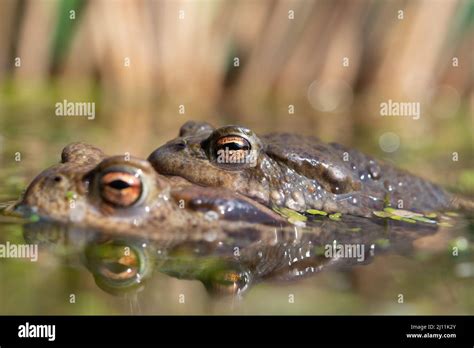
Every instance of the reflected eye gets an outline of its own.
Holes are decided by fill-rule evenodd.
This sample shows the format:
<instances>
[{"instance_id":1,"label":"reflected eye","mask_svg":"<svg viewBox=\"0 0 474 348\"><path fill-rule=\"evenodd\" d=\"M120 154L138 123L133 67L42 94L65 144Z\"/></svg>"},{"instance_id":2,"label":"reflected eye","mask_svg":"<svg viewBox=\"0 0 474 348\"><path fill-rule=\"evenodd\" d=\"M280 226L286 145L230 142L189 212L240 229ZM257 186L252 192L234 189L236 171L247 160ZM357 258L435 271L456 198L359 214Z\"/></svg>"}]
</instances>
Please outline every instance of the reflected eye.
<instances>
[{"instance_id":1,"label":"reflected eye","mask_svg":"<svg viewBox=\"0 0 474 348\"><path fill-rule=\"evenodd\" d=\"M216 141L214 149L216 158L219 163L244 163L251 150L251 146L248 140L240 136L232 135L228 136L224 136L220 138Z\"/></svg>"},{"instance_id":2,"label":"reflected eye","mask_svg":"<svg viewBox=\"0 0 474 348\"><path fill-rule=\"evenodd\" d=\"M209 279L202 279L206 287L212 294L217 295L234 295L245 292L248 288L251 282L252 277L250 272L245 269L241 269L240 265L235 266L231 265L230 268L217 270L211 273Z\"/></svg>"},{"instance_id":3,"label":"reflected eye","mask_svg":"<svg viewBox=\"0 0 474 348\"><path fill-rule=\"evenodd\" d=\"M110 293L118 295L140 289L144 285L144 281L152 275L154 264L152 256L152 250L144 246L142 241L137 240L133 241L110 240L103 243L91 243L86 246L85 253L88 268L92 273L98 286L102 289Z\"/></svg>"},{"instance_id":4,"label":"reflected eye","mask_svg":"<svg viewBox=\"0 0 474 348\"><path fill-rule=\"evenodd\" d=\"M128 207L135 203L140 197L142 193L142 184L141 179L139 176L126 172L110 172L103 175L100 180L100 193L102 198L109 203L121 207Z\"/></svg>"}]
</instances>

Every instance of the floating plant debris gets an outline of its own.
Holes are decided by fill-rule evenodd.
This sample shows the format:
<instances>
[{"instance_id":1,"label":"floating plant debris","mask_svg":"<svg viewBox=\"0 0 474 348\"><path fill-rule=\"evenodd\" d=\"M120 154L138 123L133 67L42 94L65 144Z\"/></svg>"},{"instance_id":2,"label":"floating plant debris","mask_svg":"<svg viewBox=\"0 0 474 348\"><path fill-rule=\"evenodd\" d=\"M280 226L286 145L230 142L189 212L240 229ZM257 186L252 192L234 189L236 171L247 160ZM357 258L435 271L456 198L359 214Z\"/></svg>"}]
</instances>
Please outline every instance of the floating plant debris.
<instances>
[{"instance_id":1,"label":"floating plant debris","mask_svg":"<svg viewBox=\"0 0 474 348\"><path fill-rule=\"evenodd\" d=\"M288 208L280 207L273 207L273 210L282 216L286 218L290 223L301 226L307 221L307 217L294 210Z\"/></svg>"},{"instance_id":2,"label":"floating plant debris","mask_svg":"<svg viewBox=\"0 0 474 348\"><path fill-rule=\"evenodd\" d=\"M438 218L438 214L432 212L425 214L418 213L406 210L401 209L397 209L389 207L385 207L383 211L373 211L373 213L376 217L383 218L388 218L393 220L406 222L411 223L415 223L420 222L430 224L436 224L440 226L451 227L452 225L448 223L444 222L439 222L433 219ZM445 218L442 215L441 218Z\"/></svg>"},{"instance_id":3,"label":"floating plant debris","mask_svg":"<svg viewBox=\"0 0 474 348\"><path fill-rule=\"evenodd\" d=\"M329 216L329 220L330 219L334 221L340 221L341 219L342 214L340 213L333 213L335 214L330 214Z\"/></svg>"},{"instance_id":4,"label":"floating plant debris","mask_svg":"<svg viewBox=\"0 0 474 348\"><path fill-rule=\"evenodd\" d=\"M313 209L310 209L306 210L306 213L313 215L318 215L327 216L328 214L329 213L319 210Z\"/></svg>"}]
</instances>

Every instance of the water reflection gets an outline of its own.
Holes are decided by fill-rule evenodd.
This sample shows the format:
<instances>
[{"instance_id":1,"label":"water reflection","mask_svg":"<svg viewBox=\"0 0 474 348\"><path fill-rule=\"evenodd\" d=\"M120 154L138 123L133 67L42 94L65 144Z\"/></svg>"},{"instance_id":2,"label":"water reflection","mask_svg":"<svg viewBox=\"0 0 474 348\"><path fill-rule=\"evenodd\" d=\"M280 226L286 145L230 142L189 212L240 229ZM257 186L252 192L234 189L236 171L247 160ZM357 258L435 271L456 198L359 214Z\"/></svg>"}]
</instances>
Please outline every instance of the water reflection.
<instances>
[{"instance_id":1,"label":"water reflection","mask_svg":"<svg viewBox=\"0 0 474 348\"><path fill-rule=\"evenodd\" d=\"M146 238L87 229L76 226L41 221L25 224L23 230L26 243L37 244L53 253L64 253L89 270L99 288L113 295L133 294L144 288L151 277L158 272L180 279L200 280L211 296L241 296L261 281L276 281L285 282L294 281L323 271L369 264L380 254L387 253L409 254L413 248L413 242L418 238L436 234L443 227L425 224L413 224L397 221L370 219L346 216L341 222L314 218L309 221L306 228L296 228L255 231L224 231L223 237L211 241L206 239L186 239L181 236L175 240L168 238L159 238L159 233L152 234Z\"/></svg>"},{"instance_id":2,"label":"water reflection","mask_svg":"<svg viewBox=\"0 0 474 348\"><path fill-rule=\"evenodd\" d=\"M96 240L87 244L84 250L85 262L88 269L94 277L96 284L103 290L112 294L120 294L124 292L137 291L141 289L144 285L146 280L152 275L154 268L154 263L152 251L148 248L146 244L138 240L133 240L108 239L104 240Z\"/></svg>"}]
</instances>

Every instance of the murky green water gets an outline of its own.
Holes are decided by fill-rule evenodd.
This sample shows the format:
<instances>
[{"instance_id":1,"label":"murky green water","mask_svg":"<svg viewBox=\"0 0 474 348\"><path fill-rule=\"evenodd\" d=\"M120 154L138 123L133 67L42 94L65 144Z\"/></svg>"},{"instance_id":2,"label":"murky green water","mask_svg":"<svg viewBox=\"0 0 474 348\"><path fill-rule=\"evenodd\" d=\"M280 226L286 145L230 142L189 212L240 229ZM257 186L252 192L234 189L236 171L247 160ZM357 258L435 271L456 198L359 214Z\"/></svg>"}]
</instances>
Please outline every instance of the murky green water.
<instances>
[{"instance_id":1,"label":"murky green water","mask_svg":"<svg viewBox=\"0 0 474 348\"><path fill-rule=\"evenodd\" d=\"M38 254L30 253L30 259L9 257L1 259L0 313L5 314L180 314L188 313L205 314L221 313L274 314L280 313L303 314L324 314L391 313L395 314L474 313L473 296L474 284L473 221L459 216L448 218L453 227L441 227L392 221L343 217L341 221L332 221L326 218L312 218L306 229L297 228L291 233L275 230L274 240L263 243L254 235L232 235L220 240L175 243L147 238L133 239L74 227L41 222L19 223L11 218L2 217L0 228L0 243L7 248L12 245L38 245ZM338 253L339 247L354 247L351 254Z\"/></svg>"}]
</instances>

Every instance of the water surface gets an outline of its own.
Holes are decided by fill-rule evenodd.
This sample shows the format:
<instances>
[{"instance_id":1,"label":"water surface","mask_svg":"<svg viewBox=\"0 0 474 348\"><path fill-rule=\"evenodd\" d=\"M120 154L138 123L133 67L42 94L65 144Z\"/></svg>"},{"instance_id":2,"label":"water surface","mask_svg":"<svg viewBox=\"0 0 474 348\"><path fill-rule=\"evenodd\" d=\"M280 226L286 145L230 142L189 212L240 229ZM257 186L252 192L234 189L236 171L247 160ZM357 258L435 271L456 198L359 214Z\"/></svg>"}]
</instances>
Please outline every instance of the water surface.
<instances>
[{"instance_id":1,"label":"water surface","mask_svg":"<svg viewBox=\"0 0 474 348\"><path fill-rule=\"evenodd\" d=\"M246 233L229 235L225 239L175 243L147 238L134 238L42 221L27 222L3 216L0 225L0 241L3 245L20 244L38 245L37 259L1 258L0 313L5 314L259 314L369 314L374 313L407 314L474 314L474 259L472 247L473 221L461 216L448 217L451 227L377 219L369 219L343 216L341 221L332 221L324 217L311 217L305 228L297 227L291 232L276 231L263 243L258 234Z\"/></svg>"}]
</instances>

